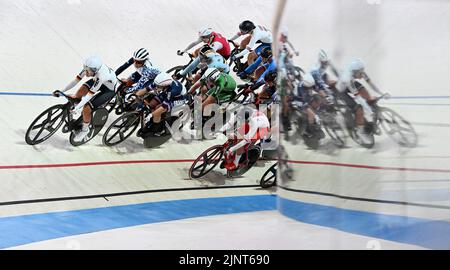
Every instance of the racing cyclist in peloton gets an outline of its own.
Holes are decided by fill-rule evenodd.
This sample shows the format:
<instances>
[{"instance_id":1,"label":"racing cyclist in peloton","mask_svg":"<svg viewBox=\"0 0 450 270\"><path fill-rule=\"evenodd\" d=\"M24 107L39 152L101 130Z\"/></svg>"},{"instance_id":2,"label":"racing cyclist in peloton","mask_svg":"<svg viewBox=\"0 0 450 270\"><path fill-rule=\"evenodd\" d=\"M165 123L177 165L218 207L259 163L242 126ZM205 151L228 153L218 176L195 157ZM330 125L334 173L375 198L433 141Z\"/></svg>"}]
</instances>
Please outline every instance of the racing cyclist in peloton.
<instances>
[{"instance_id":1,"label":"racing cyclist in peloton","mask_svg":"<svg viewBox=\"0 0 450 270\"><path fill-rule=\"evenodd\" d=\"M229 40L233 41L239 37L245 35L249 35L241 41L239 47L241 52L233 56L232 62L233 60L240 59L248 54L247 60L247 64L250 66L259 55L262 50L267 47L271 47L273 41L272 34L266 27L258 25L256 26L252 21L246 20L239 24L239 32ZM258 43L262 43L260 44L254 50L254 47Z\"/></svg>"},{"instance_id":2,"label":"racing cyclist in peloton","mask_svg":"<svg viewBox=\"0 0 450 270\"><path fill-rule=\"evenodd\" d=\"M238 141L225 153L225 158L220 167L225 168L229 171L237 170L240 166L239 162L241 157L245 152L245 147L249 144L260 140L267 141L270 137L270 124L267 116L263 113L256 110L250 106L243 106L237 111L237 115L232 114L229 120L220 130L222 132L227 132L230 128L234 127L235 122L237 122L237 134L232 133L228 133L228 137L232 137L237 136Z\"/></svg>"},{"instance_id":3,"label":"racing cyclist in peloton","mask_svg":"<svg viewBox=\"0 0 450 270\"><path fill-rule=\"evenodd\" d=\"M106 104L115 96L115 92L118 82L117 78L113 70L101 62L103 61L97 56L89 56L84 62L83 68L73 81L68 84L63 90L55 90L53 93L54 96L59 97L59 92L65 92L75 87L85 76L93 78L87 81L79 88L75 94L70 97L81 100L75 107L72 113L76 113L82 110L83 121L82 128L77 132L75 134L74 140L80 142L86 139L92 128L90 124L92 119L92 112L99 107Z\"/></svg>"},{"instance_id":4,"label":"racing cyclist in peloton","mask_svg":"<svg viewBox=\"0 0 450 270\"><path fill-rule=\"evenodd\" d=\"M220 34L214 31L209 27L202 27L198 32L199 38L195 41L191 43L183 50L178 50L177 53L178 55L182 55L188 51L202 42L206 44L210 45L213 50L221 55L224 59L228 60L230 56L231 52L230 44L228 43L227 39ZM198 57L199 55L199 51L201 47L194 51L193 56Z\"/></svg>"},{"instance_id":5,"label":"racing cyclist in peloton","mask_svg":"<svg viewBox=\"0 0 450 270\"><path fill-rule=\"evenodd\" d=\"M152 121L148 121L143 128L138 131L138 136L144 138L145 138L151 135L160 136L164 135L165 129L163 125L162 116L165 113L171 113L173 108L185 103L186 97L186 88L178 80L173 80L171 76L165 72L162 72L157 75L151 87L153 91L155 91L156 95L150 102L149 106L152 110L152 113L147 116L146 119L152 119Z\"/></svg>"}]
</instances>

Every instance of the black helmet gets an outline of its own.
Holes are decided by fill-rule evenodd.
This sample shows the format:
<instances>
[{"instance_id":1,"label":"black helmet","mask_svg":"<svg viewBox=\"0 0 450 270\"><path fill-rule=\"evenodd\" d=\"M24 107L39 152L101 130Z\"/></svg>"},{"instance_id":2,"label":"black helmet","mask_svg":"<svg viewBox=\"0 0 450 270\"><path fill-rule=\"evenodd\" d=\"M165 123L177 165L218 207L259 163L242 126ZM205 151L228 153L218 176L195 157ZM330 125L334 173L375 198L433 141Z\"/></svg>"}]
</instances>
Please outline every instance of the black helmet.
<instances>
[{"instance_id":1,"label":"black helmet","mask_svg":"<svg viewBox=\"0 0 450 270\"><path fill-rule=\"evenodd\" d=\"M203 46L200 50L199 55L204 58L206 58L205 52L206 53L211 50L213 50L211 46L207 44Z\"/></svg>"},{"instance_id":2,"label":"black helmet","mask_svg":"<svg viewBox=\"0 0 450 270\"><path fill-rule=\"evenodd\" d=\"M272 49L270 47L266 47L264 48L263 48L260 54L260 56L267 59L268 58L272 57Z\"/></svg>"},{"instance_id":3,"label":"black helmet","mask_svg":"<svg viewBox=\"0 0 450 270\"><path fill-rule=\"evenodd\" d=\"M267 82L272 82L276 81L277 76L277 72L278 71L274 70L269 72L264 76L264 80Z\"/></svg>"},{"instance_id":4,"label":"black helmet","mask_svg":"<svg viewBox=\"0 0 450 270\"><path fill-rule=\"evenodd\" d=\"M255 29L255 27L254 23L248 20L246 20L244 21L239 24L239 28L241 32L246 33L248 33L254 29Z\"/></svg>"}]
</instances>

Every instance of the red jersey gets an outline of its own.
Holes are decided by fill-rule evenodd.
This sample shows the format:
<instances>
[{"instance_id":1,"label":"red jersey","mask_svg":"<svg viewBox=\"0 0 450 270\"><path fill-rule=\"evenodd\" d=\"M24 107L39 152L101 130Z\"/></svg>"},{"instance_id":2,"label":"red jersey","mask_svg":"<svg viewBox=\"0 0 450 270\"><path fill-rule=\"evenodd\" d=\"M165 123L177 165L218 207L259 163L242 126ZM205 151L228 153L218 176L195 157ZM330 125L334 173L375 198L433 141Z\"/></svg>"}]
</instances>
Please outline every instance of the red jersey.
<instances>
[{"instance_id":1,"label":"red jersey","mask_svg":"<svg viewBox=\"0 0 450 270\"><path fill-rule=\"evenodd\" d=\"M230 45L225 37L224 38L221 34L214 32L212 32L213 39L212 40L209 44L212 45L212 43L217 42L218 42L222 44L222 48L220 50L216 51L225 58L228 58L231 54L231 50Z\"/></svg>"}]
</instances>

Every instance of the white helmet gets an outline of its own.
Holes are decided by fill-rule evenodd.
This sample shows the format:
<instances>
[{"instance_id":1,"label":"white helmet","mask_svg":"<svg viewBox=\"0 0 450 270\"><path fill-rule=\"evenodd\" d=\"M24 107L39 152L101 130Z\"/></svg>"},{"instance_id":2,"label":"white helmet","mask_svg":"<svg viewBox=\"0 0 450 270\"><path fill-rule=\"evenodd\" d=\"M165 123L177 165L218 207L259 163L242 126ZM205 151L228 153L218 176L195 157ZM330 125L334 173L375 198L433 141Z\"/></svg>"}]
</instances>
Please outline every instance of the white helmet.
<instances>
[{"instance_id":1,"label":"white helmet","mask_svg":"<svg viewBox=\"0 0 450 270\"><path fill-rule=\"evenodd\" d=\"M202 78L203 79L208 80L206 81L211 80L215 81L219 76L220 74L220 70L216 68L208 68L205 72Z\"/></svg>"},{"instance_id":2,"label":"white helmet","mask_svg":"<svg viewBox=\"0 0 450 270\"><path fill-rule=\"evenodd\" d=\"M360 71L364 70L365 66L362 60L358 58L356 59L355 59L351 62L349 66L349 70L353 72L356 71Z\"/></svg>"},{"instance_id":3,"label":"white helmet","mask_svg":"<svg viewBox=\"0 0 450 270\"><path fill-rule=\"evenodd\" d=\"M320 62L326 62L330 60L326 52L322 49L319 51L318 58Z\"/></svg>"},{"instance_id":4,"label":"white helmet","mask_svg":"<svg viewBox=\"0 0 450 270\"><path fill-rule=\"evenodd\" d=\"M212 33L212 28L208 27L205 27L201 28L198 32L199 37L209 37Z\"/></svg>"},{"instance_id":5,"label":"white helmet","mask_svg":"<svg viewBox=\"0 0 450 270\"><path fill-rule=\"evenodd\" d=\"M172 77L168 74L164 72L161 72L156 76L154 80L154 84L157 86L164 87L170 86L173 81Z\"/></svg>"},{"instance_id":6,"label":"white helmet","mask_svg":"<svg viewBox=\"0 0 450 270\"><path fill-rule=\"evenodd\" d=\"M97 56L91 56L87 58L84 63L84 69L89 68L95 75L101 67L102 66L102 62L100 58Z\"/></svg>"},{"instance_id":7,"label":"white helmet","mask_svg":"<svg viewBox=\"0 0 450 270\"><path fill-rule=\"evenodd\" d=\"M141 49L136 50L133 55L133 59L139 61L143 61L147 60L149 55L148 51L144 48L139 48Z\"/></svg>"},{"instance_id":8,"label":"white helmet","mask_svg":"<svg viewBox=\"0 0 450 270\"><path fill-rule=\"evenodd\" d=\"M313 87L315 85L315 81L313 77L310 73L307 73L303 75L302 81L302 85L305 87L310 88L308 87Z\"/></svg>"}]
</instances>

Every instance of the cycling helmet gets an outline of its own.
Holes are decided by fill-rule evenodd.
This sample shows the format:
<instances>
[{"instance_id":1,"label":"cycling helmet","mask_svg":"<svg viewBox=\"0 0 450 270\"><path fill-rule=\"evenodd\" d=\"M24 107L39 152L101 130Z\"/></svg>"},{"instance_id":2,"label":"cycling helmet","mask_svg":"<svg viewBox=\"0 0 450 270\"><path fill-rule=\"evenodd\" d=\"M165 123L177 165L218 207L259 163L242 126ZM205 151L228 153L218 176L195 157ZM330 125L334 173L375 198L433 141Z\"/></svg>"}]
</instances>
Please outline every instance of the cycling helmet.
<instances>
[{"instance_id":1,"label":"cycling helmet","mask_svg":"<svg viewBox=\"0 0 450 270\"><path fill-rule=\"evenodd\" d=\"M276 70L268 72L264 77L264 80L267 82L272 82L276 81L277 76L277 72Z\"/></svg>"},{"instance_id":2,"label":"cycling helmet","mask_svg":"<svg viewBox=\"0 0 450 270\"><path fill-rule=\"evenodd\" d=\"M141 49L136 50L133 55L133 59L137 61L143 61L147 60L149 55L148 51L144 48L139 48Z\"/></svg>"},{"instance_id":3,"label":"cycling helmet","mask_svg":"<svg viewBox=\"0 0 450 270\"><path fill-rule=\"evenodd\" d=\"M206 54L211 51L213 50L211 46L207 44L203 46L200 50L199 55L203 58L207 58Z\"/></svg>"},{"instance_id":4,"label":"cycling helmet","mask_svg":"<svg viewBox=\"0 0 450 270\"><path fill-rule=\"evenodd\" d=\"M100 58L97 56L91 56L87 58L84 63L84 69L89 68L95 75L101 67L102 66L102 62Z\"/></svg>"},{"instance_id":5,"label":"cycling helmet","mask_svg":"<svg viewBox=\"0 0 450 270\"><path fill-rule=\"evenodd\" d=\"M350 63L349 67L350 71L354 72L356 71L360 71L364 70L365 66L362 60L358 58L356 59L355 59Z\"/></svg>"},{"instance_id":6,"label":"cycling helmet","mask_svg":"<svg viewBox=\"0 0 450 270\"><path fill-rule=\"evenodd\" d=\"M256 28L253 22L249 21L250 20L246 20L244 21L239 24L239 28L241 32L245 34L250 32L251 31Z\"/></svg>"},{"instance_id":7,"label":"cycling helmet","mask_svg":"<svg viewBox=\"0 0 450 270\"><path fill-rule=\"evenodd\" d=\"M320 62L325 62L329 61L329 58L326 52L322 49L319 51L318 58Z\"/></svg>"},{"instance_id":8,"label":"cycling helmet","mask_svg":"<svg viewBox=\"0 0 450 270\"><path fill-rule=\"evenodd\" d=\"M211 80L215 81L219 76L220 74L220 70L216 68L208 68L204 74L202 78L202 79L207 80L205 81Z\"/></svg>"},{"instance_id":9,"label":"cycling helmet","mask_svg":"<svg viewBox=\"0 0 450 270\"><path fill-rule=\"evenodd\" d=\"M164 72L161 72L155 77L154 82L155 86L164 87L170 86L171 85L173 81L172 77L168 74Z\"/></svg>"},{"instance_id":10,"label":"cycling helmet","mask_svg":"<svg viewBox=\"0 0 450 270\"><path fill-rule=\"evenodd\" d=\"M263 48L260 54L260 56L263 58L267 58L265 59L272 57L272 49L270 47L267 47Z\"/></svg>"},{"instance_id":11,"label":"cycling helmet","mask_svg":"<svg viewBox=\"0 0 450 270\"><path fill-rule=\"evenodd\" d=\"M307 73L303 76L302 81L302 86L309 88L314 86L315 85L315 81L312 75L308 73Z\"/></svg>"},{"instance_id":12,"label":"cycling helmet","mask_svg":"<svg viewBox=\"0 0 450 270\"><path fill-rule=\"evenodd\" d=\"M212 33L212 28L208 27L205 27L201 28L198 32L198 34L200 38L205 37L210 37L210 36Z\"/></svg>"}]
</instances>

